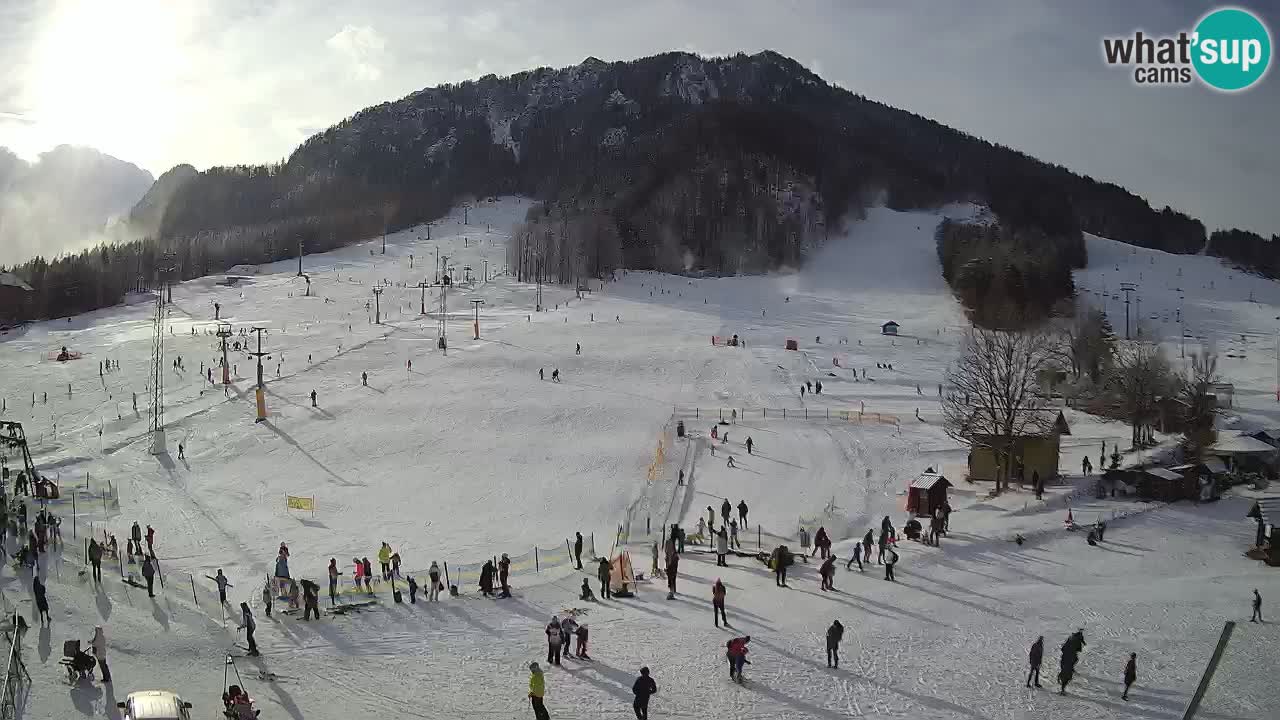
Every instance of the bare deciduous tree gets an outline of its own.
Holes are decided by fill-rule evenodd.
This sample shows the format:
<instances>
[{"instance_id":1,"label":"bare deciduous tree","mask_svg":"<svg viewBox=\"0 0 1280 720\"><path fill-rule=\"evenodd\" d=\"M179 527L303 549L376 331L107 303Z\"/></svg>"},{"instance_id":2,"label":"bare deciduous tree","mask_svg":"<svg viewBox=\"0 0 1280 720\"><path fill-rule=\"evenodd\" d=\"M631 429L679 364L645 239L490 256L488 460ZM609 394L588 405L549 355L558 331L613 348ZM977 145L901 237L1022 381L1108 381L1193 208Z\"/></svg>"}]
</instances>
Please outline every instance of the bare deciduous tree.
<instances>
[{"instance_id":1,"label":"bare deciduous tree","mask_svg":"<svg viewBox=\"0 0 1280 720\"><path fill-rule=\"evenodd\" d=\"M1154 426L1158 418L1157 399L1169 394L1174 387L1174 378L1167 359L1156 344L1139 341L1122 344L1116 354L1114 364L1105 381L1105 387L1111 401L1132 428L1132 445L1136 448L1141 446L1150 428Z\"/></svg>"},{"instance_id":2,"label":"bare deciduous tree","mask_svg":"<svg viewBox=\"0 0 1280 720\"><path fill-rule=\"evenodd\" d=\"M944 430L950 437L972 448L987 447L1000 459L1000 470L996 480L996 493L1008 487L1017 438L1048 432L1055 418L1046 411L1038 394L1037 376L1041 367L1051 362L1056 351L1052 338L1043 330L1013 332L974 327L967 331L961 343L960 355L948 372L947 384L950 389L943 397Z\"/></svg>"},{"instance_id":3,"label":"bare deciduous tree","mask_svg":"<svg viewBox=\"0 0 1280 720\"><path fill-rule=\"evenodd\" d=\"M1217 372L1217 356L1205 348L1192 356L1191 364L1186 376L1182 379L1179 394L1187 406L1184 430L1183 448L1188 460L1199 461L1203 456L1205 450L1215 442L1214 419L1217 413L1213 387L1219 380Z\"/></svg>"}]
</instances>

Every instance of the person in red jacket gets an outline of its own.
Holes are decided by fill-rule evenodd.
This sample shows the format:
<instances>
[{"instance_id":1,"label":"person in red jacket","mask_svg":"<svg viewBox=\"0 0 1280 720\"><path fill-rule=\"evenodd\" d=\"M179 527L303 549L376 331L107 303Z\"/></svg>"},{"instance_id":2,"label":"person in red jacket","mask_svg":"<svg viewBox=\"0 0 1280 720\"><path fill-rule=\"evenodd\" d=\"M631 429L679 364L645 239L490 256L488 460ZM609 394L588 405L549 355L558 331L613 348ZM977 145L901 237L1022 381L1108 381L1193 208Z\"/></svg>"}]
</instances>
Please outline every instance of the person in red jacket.
<instances>
[{"instance_id":1,"label":"person in red jacket","mask_svg":"<svg viewBox=\"0 0 1280 720\"><path fill-rule=\"evenodd\" d=\"M730 677L740 683L743 681L742 672L743 665L750 664L746 657L748 652L747 646L750 641L750 635L729 640L727 644L727 655L730 665Z\"/></svg>"}]
</instances>

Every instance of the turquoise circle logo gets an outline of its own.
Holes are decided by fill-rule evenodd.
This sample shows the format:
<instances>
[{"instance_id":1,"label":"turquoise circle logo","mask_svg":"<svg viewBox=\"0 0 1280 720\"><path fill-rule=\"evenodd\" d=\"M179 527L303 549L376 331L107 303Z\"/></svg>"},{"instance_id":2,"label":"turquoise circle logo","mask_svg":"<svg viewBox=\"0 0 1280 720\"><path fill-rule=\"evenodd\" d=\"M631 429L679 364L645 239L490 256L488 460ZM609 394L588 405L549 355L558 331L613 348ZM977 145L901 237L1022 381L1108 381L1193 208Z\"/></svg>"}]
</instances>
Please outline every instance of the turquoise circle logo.
<instances>
[{"instance_id":1,"label":"turquoise circle logo","mask_svg":"<svg viewBox=\"0 0 1280 720\"><path fill-rule=\"evenodd\" d=\"M1210 13L1200 20L1194 31L1192 63L1201 80L1214 89L1229 92L1243 90L1255 84L1266 74L1271 56L1271 38L1265 25L1250 12L1235 8L1223 8Z\"/></svg>"}]
</instances>

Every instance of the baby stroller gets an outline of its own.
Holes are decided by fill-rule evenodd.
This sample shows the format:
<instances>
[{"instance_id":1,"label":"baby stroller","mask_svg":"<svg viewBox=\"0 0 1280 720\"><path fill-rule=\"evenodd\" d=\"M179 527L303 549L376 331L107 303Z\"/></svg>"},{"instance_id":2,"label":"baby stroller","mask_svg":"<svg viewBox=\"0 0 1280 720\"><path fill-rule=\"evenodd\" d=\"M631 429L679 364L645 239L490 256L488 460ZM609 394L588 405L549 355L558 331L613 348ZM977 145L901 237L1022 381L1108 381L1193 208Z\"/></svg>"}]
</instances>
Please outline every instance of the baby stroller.
<instances>
[{"instance_id":1,"label":"baby stroller","mask_svg":"<svg viewBox=\"0 0 1280 720\"><path fill-rule=\"evenodd\" d=\"M59 664L64 665L67 669L69 683L74 683L77 678L93 678L93 674L96 668L96 658L81 649L81 641L77 640L64 641L63 652L63 657L59 660Z\"/></svg>"}]
</instances>

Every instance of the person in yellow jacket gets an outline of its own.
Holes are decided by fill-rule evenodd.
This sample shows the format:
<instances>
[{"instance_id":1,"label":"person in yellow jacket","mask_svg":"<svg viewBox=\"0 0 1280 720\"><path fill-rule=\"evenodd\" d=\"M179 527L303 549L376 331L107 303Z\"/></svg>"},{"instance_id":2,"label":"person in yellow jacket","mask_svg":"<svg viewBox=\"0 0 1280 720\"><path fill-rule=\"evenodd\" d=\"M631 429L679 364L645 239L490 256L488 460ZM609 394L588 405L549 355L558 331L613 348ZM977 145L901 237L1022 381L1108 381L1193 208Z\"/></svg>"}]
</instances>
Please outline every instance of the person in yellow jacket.
<instances>
[{"instance_id":1,"label":"person in yellow jacket","mask_svg":"<svg viewBox=\"0 0 1280 720\"><path fill-rule=\"evenodd\" d=\"M390 564L392 553L390 546L384 541L378 553L378 557L381 567L383 581L391 579L391 569Z\"/></svg>"},{"instance_id":2,"label":"person in yellow jacket","mask_svg":"<svg viewBox=\"0 0 1280 720\"><path fill-rule=\"evenodd\" d=\"M550 716L544 704L545 688L545 676L536 662L531 662L529 668L531 673L529 683L529 696L536 720L549 720Z\"/></svg>"}]
</instances>

